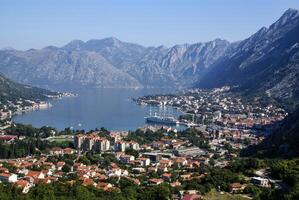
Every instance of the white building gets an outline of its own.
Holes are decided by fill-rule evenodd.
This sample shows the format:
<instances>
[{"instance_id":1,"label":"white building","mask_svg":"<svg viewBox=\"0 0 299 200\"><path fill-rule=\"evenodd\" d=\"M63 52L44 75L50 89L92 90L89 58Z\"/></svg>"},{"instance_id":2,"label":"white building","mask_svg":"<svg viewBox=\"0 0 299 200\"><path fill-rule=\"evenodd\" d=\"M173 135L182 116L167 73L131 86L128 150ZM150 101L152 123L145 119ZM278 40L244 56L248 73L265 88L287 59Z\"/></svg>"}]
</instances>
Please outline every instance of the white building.
<instances>
[{"instance_id":1,"label":"white building","mask_svg":"<svg viewBox=\"0 0 299 200\"><path fill-rule=\"evenodd\" d=\"M251 180L251 182L259 186L264 187L269 187L269 180L265 178L257 177L252 177Z\"/></svg>"},{"instance_id":2,"label":"white building","mask_svg":"<svg viewBox=\"0 0 299 200\"><path fill-rule=\"evenodd\" d=\"M1 173L0 176L0 181L5 182L15 183L17 180L17 176L16 174L8 173Z\"/></svg>"},{"instance_id":3,"label":"white building","mask_svg":"<svg viewBox=\"0 0 299 200\"><path fill-rule=\"evenodd\" d=\"M126 143L123 141L119 141L115 143L115 151L116 151L120 152L118 151L123 152L126 150Z\"/></svg>"}]
</instances>

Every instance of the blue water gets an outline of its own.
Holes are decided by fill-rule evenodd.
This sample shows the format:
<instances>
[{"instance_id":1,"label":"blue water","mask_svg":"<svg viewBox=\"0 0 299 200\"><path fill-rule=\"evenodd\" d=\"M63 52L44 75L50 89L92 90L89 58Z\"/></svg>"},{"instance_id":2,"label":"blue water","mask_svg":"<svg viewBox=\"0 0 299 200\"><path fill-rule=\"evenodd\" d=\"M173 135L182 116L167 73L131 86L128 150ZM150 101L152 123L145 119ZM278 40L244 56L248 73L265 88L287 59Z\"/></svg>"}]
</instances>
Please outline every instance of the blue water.
<instances>
[{"instance_id":1,"label":"blue water","mask_svg":"<svg viewBox=\"0 0 299 200\"><path fill-rule=\"evenodd\" d=\"M69 97L58 100L51 101L52 107L47 109L34 111L13 117L13 121L26 124L31 124L36 127L40 127L46 125L54 127L60 130L62 130L67 127L72 127L75 129L82 129L89 130L104 127L110 130L134 130L145 125L145 121L144 117L149 114L149 106L140 106L135 104L132 100L132 98L144 95L153 94L165 94L172 93L175 91L159 89L113 89L100 88L96 89L89 89L71 90L79 95L76 97ZM177 116L180 114L176 109L171 109L170 112Z\"/></svg>"}]
</instances>

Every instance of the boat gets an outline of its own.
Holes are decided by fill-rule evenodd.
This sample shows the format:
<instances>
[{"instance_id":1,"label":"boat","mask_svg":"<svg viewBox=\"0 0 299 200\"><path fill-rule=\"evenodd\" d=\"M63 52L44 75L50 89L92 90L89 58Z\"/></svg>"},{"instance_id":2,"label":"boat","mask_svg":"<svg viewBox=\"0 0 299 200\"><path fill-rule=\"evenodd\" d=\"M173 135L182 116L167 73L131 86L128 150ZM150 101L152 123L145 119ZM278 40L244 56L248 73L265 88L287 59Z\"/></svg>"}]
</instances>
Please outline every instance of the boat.
<instances>
[{"instance_id":1,"label":"boat","mask_svg":"<svg viewBox=\"0 0 299 200\"><path fill-rule=\"evenodd\" d=\"M148 116L147 118L146 116L146 121L150 123L154 123L165 124L175 125L179 123L179 122L176 118L172 117L168 117L156 116Z\"/></svg>"},{"instance_id":2,"label":"boat","mask_svg":"<svg viewBox=\"0 0 299 200\"><path fill-rule=\"evenodd\" d=\"M145 116L146 122L151 123L162 124L171 125L175 125L179 124L179 122L175 117L171 116L166 116L165 113L161 114L157 114L156 111L153 116L151 113L151 108L150 111L150 115L146 117Z\"/></svg>"}]
</instances>

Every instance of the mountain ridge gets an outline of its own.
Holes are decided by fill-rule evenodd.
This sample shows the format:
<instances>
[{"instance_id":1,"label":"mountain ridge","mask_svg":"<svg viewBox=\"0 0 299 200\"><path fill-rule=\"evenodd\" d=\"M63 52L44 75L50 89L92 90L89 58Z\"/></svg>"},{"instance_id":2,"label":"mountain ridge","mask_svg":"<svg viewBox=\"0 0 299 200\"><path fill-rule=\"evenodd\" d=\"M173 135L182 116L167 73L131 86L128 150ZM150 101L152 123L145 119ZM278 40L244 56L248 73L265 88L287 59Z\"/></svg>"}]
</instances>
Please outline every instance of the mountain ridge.
<instances>
[{"instance_id":1,"label":"mountain ridge","mask_svg":"<svg viewBox=\"0 0 299 200\"><path fill-rule=\"evenodd\" d=\"M218 39L205 43L176 45L170 48L165 48L164 46L154 47L145 47L131 43L123 42L115 38L106 38L99 40L89 40L85 42L78 40L74 40L62 47L48 46L40 50L32 49L26 51L10 50L0 50L0 71L8 77L12 79L26 84L30 84L43 87L47 87L53 85L65 84L67 79L70 85L75 83L80 86L109 87L175 87L184 83L185 75L200 73L208 67L207 63L213 62L211 53L215 52L219 55L212 55L215 57L219 56L229 44L227 41ZM79 80L74 82L71 77L75 77ZM187 85L191 86L196 81L194 80ZM98 72L102 69L105 76ZM95 60L87 56L92 54ZM64 74L63 69L69 73ZM77 61L82 61L83 66ZM177 75L182 79L178 80ZM38 73L36 76L32 73ZM115 79L115 82L109 80ZM192 57L193 53L196 57ZM64 77L59 76L64 75Z\"/></svg>"},{"instance_id":2,"label":"mountain ridge","mask_svg":"<svg viewBox=\"0 0 299 200\"><path fill-rule=\"evenodd\" d=\"M299 57L299 11L294 9L288 9L278 20L268 27L263 27L250 37L237 42L230 42L221 39L200 43L175 45L171 47L160 46L156 47L146 47L137 44L121 41L114 37L84 41L74 40L61 47L49 46L39 50L33 49L25 51L9 50L0 50L0 71L9 78L22 83L49 88L55 85L63 87L67 85L78 87L119 87L124 88L147 87L170 87L174 88L187 87L214 88L214 87L231 86L244 94L263 95L280 99L299 99L298 63Z\"/></svg>"},{"instance_id":3,"label":"mountain ridge","mask_svg":"<svg viewBox=\"0 0 299 200\"><path fill-rule=\"evenodd\" d=\"M226 86L237 86L240 92L252 94L265 94L271 97L283 99L287 99L292 98L299 99L298 92L299 83L298 79L299 75L299 37L299 11L295 10L289 9L274 23L268 28L263 28L253 35L237 44L233 53L222 58L203 79L201 79L197 85L198 87L207 88Z\"/></svg>"}]
</instances>

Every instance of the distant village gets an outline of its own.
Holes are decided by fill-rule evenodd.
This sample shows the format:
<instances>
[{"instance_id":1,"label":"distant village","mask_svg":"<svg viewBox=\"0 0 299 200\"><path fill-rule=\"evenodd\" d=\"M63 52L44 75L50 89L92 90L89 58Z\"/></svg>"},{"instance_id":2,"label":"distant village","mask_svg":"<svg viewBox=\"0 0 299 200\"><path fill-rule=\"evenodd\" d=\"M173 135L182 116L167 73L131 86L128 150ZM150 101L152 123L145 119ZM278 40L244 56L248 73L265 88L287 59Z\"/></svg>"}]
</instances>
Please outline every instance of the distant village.
<instances>
[{"instance_id":1,"label":"distant village","mask_svg":"<svg viewBox=\"0 0 299 200\"><path fill-rule=\"evenodd\" d=\"M46 101L34 100L19 98L19 99L13 102L14 101L8 101L4 103L5 102L0 101L0 120L10 119L13 115L16 115L40 109L46 109L52 106L51 103L50 103ZM58 99L66 97L73 97L77 95L75 94L66 92L64 93L58 93L57 95L53 96L46 96L50 99Z\"/></svg>"},{"instance_id":2,"label":"distant village","mask_svg":"<svg viewBox=\"0 0 299 200\"><path fill-rule=\"evenodd\" d=\"M247 102L239 97L235 97L227 91L231 89L228 87L223 87L210 90L196 89L184 91L175 95L156 95L144 96L134 99L138 105L144 106L145 105L151 105L158 106L165 105L179 109L182 113L179 120L179 123L187 126L198 127L202 127L203 130L210 130L224 132L238 132L247 133L249 132L259 134L267 134L269 130L288 115L285 110L276 106L276 105L269 103L266 104L256 97L254 101Z\"/></svg>"}]
</instances>

